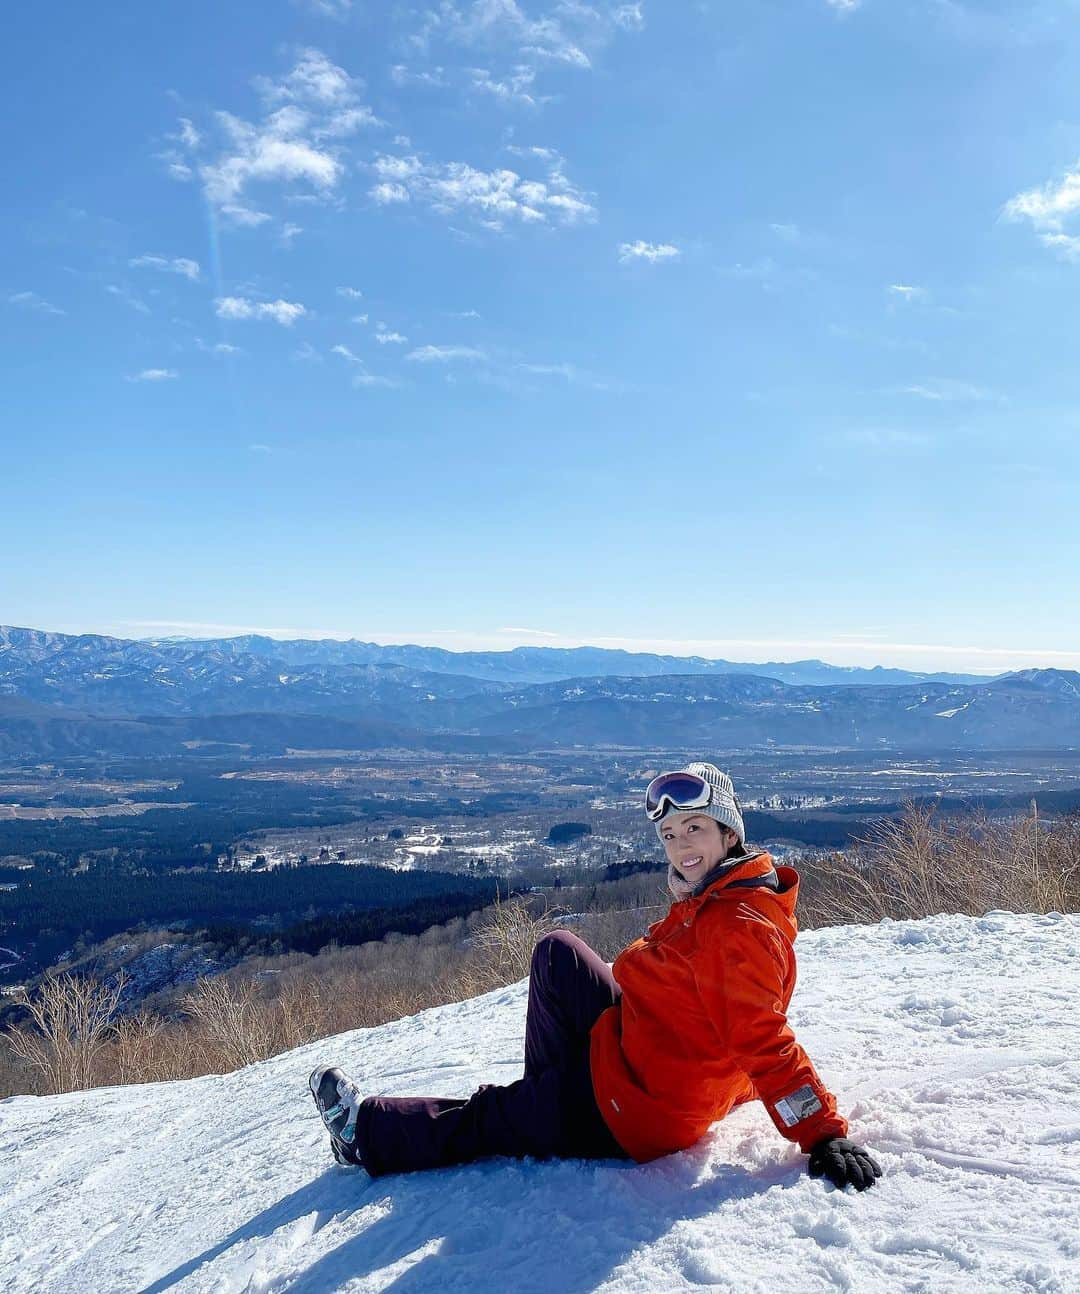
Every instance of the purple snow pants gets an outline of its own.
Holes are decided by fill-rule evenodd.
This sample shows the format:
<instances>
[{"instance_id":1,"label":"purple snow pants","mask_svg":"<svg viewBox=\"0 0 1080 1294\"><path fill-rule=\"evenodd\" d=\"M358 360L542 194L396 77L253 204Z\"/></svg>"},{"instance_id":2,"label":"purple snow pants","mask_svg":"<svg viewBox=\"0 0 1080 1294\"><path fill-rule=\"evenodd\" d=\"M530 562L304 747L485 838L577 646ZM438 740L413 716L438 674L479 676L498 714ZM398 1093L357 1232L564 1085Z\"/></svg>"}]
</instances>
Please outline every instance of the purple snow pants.
<instances>
[{"instance_id":1,"label":"purple snow pants","mask_svg":"<svg viewBox=\"0 0 1080 1294\"><path fill-rule=\"evenodd\" d=\"M535 948L530 971L523 1078L506 1086L484 1085L468 1099L369 1097L359 1107L356 1146L371 1176L457 1164L493 1156L628 1158L605 1125L594 1098L589 1065L589 1033L598 1016L621 997L609 967L578 937L562 929L541 939Z\"/></svg>"}]
</instances>

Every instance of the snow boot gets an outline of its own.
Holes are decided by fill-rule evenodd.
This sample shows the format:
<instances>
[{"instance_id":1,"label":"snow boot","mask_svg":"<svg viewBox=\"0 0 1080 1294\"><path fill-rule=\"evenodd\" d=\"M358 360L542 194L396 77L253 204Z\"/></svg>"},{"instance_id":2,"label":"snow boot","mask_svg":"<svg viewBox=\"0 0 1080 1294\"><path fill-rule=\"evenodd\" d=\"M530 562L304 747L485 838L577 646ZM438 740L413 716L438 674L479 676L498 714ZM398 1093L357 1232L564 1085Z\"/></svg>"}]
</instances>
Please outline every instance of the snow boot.
<instances>
[{"instance_id":1,"label":"snow boot","mask_svg":"<svg viewBox=\"0 0 1080 1294\"><path fill-rule=\"evenodd\" d=\"M363 1163L355 1143L357 1114L362 1097L357 1087L338 1067L323 1066L314 1070L309 1079L309 1086L323 1122L330 1134L332 1151L337 1162L346 1165L363 1167Z\"/></svg>"}]
</instances>

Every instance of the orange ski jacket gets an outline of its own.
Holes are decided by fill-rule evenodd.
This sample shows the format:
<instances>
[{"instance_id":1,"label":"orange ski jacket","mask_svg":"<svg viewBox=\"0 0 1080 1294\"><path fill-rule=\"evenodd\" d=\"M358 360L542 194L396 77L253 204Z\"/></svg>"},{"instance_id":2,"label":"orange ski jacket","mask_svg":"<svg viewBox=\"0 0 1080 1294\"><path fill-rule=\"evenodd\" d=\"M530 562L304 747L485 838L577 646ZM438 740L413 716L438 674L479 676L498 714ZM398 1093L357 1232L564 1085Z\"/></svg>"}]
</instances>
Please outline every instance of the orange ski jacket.
<instances>
[{"instance_id":1,"label":"orange ski jacket","mask_svg":"<svg viewBox=\"0 0 1080 1294\"><path fill-rule=\"evenodd\" d=\"M616 1141L640 1163L691 1146L735 1105L754 1098L762 1100L779 1132L806 1151L824 1137L846 1135L847 1124L785 1019L797 976L794 952L798 875L791 867L775 867L778 891L767 885L775 866L767 852L748 857L695 896L673 903L667 915L620 953L612 968L623 997L597 1019L590 1036L590 1065L596 1102Z\"/></svg>"}]
</instances>

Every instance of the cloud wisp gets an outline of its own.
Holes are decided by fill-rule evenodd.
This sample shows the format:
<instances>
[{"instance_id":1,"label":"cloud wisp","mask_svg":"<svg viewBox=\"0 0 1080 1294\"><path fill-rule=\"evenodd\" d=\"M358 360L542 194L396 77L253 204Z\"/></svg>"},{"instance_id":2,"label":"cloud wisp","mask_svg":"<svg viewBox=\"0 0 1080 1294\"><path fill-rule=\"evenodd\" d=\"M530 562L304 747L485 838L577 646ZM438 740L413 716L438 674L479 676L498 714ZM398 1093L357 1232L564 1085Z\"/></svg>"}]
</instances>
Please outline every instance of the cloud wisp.
<instances>
[{"instance_id":1,"label":"cloud wisp","mask_svg":"<svg viewBox=\"0 0 1080 1294\"><path fill-rule=\"evenodd\" d=\"M998 399L995 393L986 388L960 380L945 378L928 378L928 379L896 388L898 393L912 396L932 402L983 402Z\"/></svg>"},{"instance_id":2,"label":"cloud wisp","mask_svg":"<svg viewBox=\"0 0 1080 1294\"><path fill-rule=\"evenodd\" d=\"M336 344L331 349L331 354L339 356L356 369L352 378L352 385L357 389L376 387L394 388L400 385L396 380L385 376L371 373L362 359L344 344Z\"/></svg>"},{"instance_id":3,"label":"cloud wisp","mask_svg":"<svg viewBox=\"0 0 1080 1294\"><path fill-rule=\"evenodd\" d=\"M406 354L406 360L423 363L440 363L445 364L458 361L471 362L483 361L487 359L487 353L479 348L460 345L424 345Z\"/></svg>"},{"instance_id":4,"label":"cloud wisp","mask_svg":"<svg viewBox=\"0 0 1080 1294\"><path fill-rule=\"evenodd\" d=\"M515 0L442 0L427 7L419 27L406 38L414 56L410 63L396 64L390 72L396 86L412 84L440 88L459 85L475 94L488 96L506 108L536 109L554 98L537 88L540 75L563 69L572 73L589 73L602 50L618 37L643 31L645 24L645 0L558 0L526 8ZM458 51L467 50L478 65L463 67L457 65Z\"/></svg>"},{"instance_id":5,"label":"cloud wisp","mask_svg":"<svg viewBox=\"0 0 1080 1294\"><path fill-rule=\"evenodd\" d=\"M428 9L422 27L412 37L413 46L425 52L436 41L472 48L511 48L522 56L548 60L588 69L591 63L580 34L581 24L572 22L574 16L593 17L593 6L582 4L560 6L567 13L558 16L553 12L539 18L530 18L514 0L474 0L470 3L456 3L452 0L444 0L437 9Z\"/></svg>"},{"instance_id":6,"label":"cloud wisp","mask_svg":"<svg viewBox=\"0 0 1080 1294\"><path fill-rule=\"evenodd\" d=\"M592 219L596 212L586 195L565 176L562 157L544 149L547 174L544 180L526 178L508 167L485 171L463 162L438 163L425 161L415 155L403 156L379 155L372 166L376 182L369 191L374 201L382 206L417 201L446 216L463 210L491 229L502 230L509 221L571 225Z\"/></svg>"},{"instance_id":7,"label":"cloud wisp","mask_svg":"<svg viewBox=\"0 0 1080 1294\"><path fill-rule=\"evenodd\" d=\"M229 296L216 299L216 313L219 318L227 320L269 320L289 328L299 319L309 313L304 305L279 299L271 302L256 302L247 298Z\"/></svg>"},{"instance_id":8,"label":"cloud wisp","mask_svg":"<svg viewBox=\"0 0 1080 1294\"><path fill-rule=\"evenodd\" d=\"M928 297L926 290L920 287L908 284L894 283L887 286L887 294L891 300L898 301L909 304L927 301Z\"/></svg>"},{"instance_id":9,"label":"cloud wisp","mask_svg":"<svg viewBox=\"0 0 1080 1294\"><path fill-rule=\"evenodd\" d=\"M146 254L129 260L128 265L132 268L146 268L168 273L176 274L187 278L192 281L197 281L200 276L200 264L193 259L182 257L169 258L158 255Z\"/></svg>"},{"instance_id":10,"label":"cloud wisp","mask_svg":"<svg viewBox=\"0 0 1080 1294\"><path fill-rule=\"evenodd\" d=\"M652 264L673 260L681 256L681 250L675 245L668 243L652 243L641 240L633 242L624 242L618 245L618 258L620 263L627 264L643 261Z\"/></svg>"},{"instance_id":11,"label":"cloud wisp","mask_svg":"<svg viewBox=\"0 0 1080 1294\"><path fill-rule=\"evenodd\" d=\"M130 382L151 383L175 380L180 376L176 370L168 368L148 368L125 379Z\"/></svg>"},{"instance_id":12,"label":"cloud wisp","mask_svg":"<svg viewBox=\"0 0 1080 1294\"><path fill-rule=\"evenodd\" d=\"M21 291L9 295L7 299L9 304L28 309L47 315L62 316L66 314L64 310L56 306L35 292L31 291Z\"/></svg>"},{"instance_id":13,"label":"cloud wisp","mask_svg":"<svg viewBox=\"0 0 1080 1294\"><path fill-rule=\"evenodd\" d=\"M343 22L347 20L352 10L352 0L292 0L294 5L315 15Z\"/></svg>"}]
</instances>

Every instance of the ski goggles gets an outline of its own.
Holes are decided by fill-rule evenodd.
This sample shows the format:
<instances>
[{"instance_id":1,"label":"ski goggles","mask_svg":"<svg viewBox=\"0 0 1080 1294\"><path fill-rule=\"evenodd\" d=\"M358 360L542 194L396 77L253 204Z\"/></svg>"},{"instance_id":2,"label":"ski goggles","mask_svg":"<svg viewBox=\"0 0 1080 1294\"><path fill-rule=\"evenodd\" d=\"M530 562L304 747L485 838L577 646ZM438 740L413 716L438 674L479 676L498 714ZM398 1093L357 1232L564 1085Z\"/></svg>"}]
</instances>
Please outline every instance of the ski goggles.
<instances>
[{"instance_id":1,"label":"ski goggles","mask_svg":"<svg viewBox=\"0 0 1080 1294\"><path fill-rule=\"evenodd\" d=\"M709 805L713 788L704 778L690 772L667 772L659 775L650 782L645 793L646 816L651 821L658 821L669 810L684 811L703 808Z\"/></svg>"}]
</instances>

